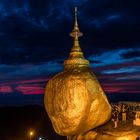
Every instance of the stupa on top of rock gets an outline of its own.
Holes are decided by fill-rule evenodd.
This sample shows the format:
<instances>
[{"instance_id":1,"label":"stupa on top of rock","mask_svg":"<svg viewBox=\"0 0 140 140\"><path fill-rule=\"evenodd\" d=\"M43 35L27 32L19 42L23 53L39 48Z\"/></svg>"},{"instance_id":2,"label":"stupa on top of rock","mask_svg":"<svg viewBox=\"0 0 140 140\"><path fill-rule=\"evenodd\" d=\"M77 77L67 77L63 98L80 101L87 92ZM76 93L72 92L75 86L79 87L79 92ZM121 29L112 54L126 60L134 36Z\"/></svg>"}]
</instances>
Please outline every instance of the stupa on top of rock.
<instances>
[{"instance_id":1,"label":"stupa on top of rock","mask_svg":"<svg viewBox=\"0 0 140 140\"><path fill-rule=\"evenodd\" d=\"M68 59L64 61L64 70L56 75L50 79L46 87L44 101L45 107L54 128L56 132L60 135L67 136L71 136L81 134L99 126L105 123L110 119L111 115L111 107L103 90L101 86L96 77L90 68L90 64L88 60L84 58L84 56L79 44L78 38L83 35L80 31L78 26L77 15L77 8L75 8L75 21L73 30L70 34L74 39L74 43L70 53Z\"/></svg>"}]
</instances>

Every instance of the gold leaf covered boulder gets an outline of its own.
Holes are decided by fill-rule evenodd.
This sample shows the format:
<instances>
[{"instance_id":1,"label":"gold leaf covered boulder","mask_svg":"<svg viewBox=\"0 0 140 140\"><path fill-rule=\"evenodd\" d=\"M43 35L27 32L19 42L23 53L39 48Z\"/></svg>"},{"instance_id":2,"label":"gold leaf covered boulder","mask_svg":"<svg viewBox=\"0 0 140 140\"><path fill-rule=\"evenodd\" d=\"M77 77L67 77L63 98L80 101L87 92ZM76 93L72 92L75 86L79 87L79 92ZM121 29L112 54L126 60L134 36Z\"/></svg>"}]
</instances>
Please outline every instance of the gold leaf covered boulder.
<instances>
[{"instance_id":1,"label":"gold leaf covered boulder","mask_svg":"<svg viewBox=\"0 0 140 140\"><path fill-rule=\"evenodd\" d=\"M58 74L51 79L49 81L46 88L44 100L45 104L45 107L50 118L54 128L57 133L61 135L66 136L74 135L85 132L98 126L103 124L109 120L111 115L111 108L105 95L100 85L92 71L89 67L89 61L85 59L82 52L79 44L78 37L82 35L82 34L79 30L77 22L77 10L75 10L75 25L73 31L70 35L75 38L74 39L74 44L69 57L64 63L64 71Z\"/></svg>"},{"instance_id":2,"label":"gold leaf covered boulder","mask_svg":"<svg viewBox=\"0 0 140 140\"><path fill-rule=\"evenodd\" d=\"M118 123L118 127L116 128L115 129L112 121L111 123L111 121L95 129L89 131L85 133L72 136L70 136L66 139L69 140L139 140L140 136L140 126L137 126L133 125L133 122L130 117L126 122L123 122L119 121Z\"/></svg>"}]
</instances>

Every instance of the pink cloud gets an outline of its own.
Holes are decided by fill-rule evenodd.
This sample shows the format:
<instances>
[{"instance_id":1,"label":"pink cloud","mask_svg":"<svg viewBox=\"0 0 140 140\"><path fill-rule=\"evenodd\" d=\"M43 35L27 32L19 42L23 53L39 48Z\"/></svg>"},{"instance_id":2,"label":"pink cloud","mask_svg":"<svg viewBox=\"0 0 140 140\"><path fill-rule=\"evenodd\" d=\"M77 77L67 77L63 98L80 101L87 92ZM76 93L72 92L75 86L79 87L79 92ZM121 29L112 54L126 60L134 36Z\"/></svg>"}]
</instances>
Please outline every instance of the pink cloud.
<instances>
[{"instance_id":1,"label":"pink cloud","mask_svg":"<svg viewBox=\"0 0 140 140\"><path fill-rule=\"evenodd\" d=\"M17 90L23 94L44 94L44 88L39 85L34 84L32 85L21 85L16 87L16 91Z\"/></svg>"},{"instance_id":2,"label":"pink cloud","mask_svg":"<svg viewBox=\"0 0 140 140\"><path fill-rule=\"evenodd\" d=\"M13 92L12 88L9 86L0 86L0 92L3 93L8 93Z\"/></svg>"},{"instance_id":3,"label":"pink cloud","mask_svg":"<svg viewBox=\"0 0 140 140\"><path fill-rule=\"evenodd\" d=\"M34 79L20 80L16 81L18 80L12 80L8 82L4 82L0 83L0 86L9 85L11 85L18 84L16 85L20 84L24 84L37 83L44 82L45 83L46 81L46 84L49 78L45 77L46 78L40 78L36 79L38 78Z\"/></svg>"}]
</instances>

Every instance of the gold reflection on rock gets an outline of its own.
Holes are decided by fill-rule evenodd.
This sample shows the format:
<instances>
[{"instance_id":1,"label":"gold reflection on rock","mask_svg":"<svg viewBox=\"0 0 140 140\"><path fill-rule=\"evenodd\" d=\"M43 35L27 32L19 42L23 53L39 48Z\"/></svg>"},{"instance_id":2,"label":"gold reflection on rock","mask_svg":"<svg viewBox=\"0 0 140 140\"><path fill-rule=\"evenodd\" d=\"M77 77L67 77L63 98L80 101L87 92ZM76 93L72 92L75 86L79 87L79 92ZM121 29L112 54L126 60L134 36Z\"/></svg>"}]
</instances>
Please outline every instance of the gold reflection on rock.
<instances>
[{"instance_id":1,"label":"gold reflection on rock","mask_svg":"<svg viewBox=\"0 0 140 140\"><path fill-rule=\"evenodd\" d=\"M75 22L73 31L70 35L75 38L74 39L74 44L68 59L64 61L64 71L58 74L51 79L49 81L46 88L45 93L44 101L45 103L45 107L50 118L54 128L57 133L61 135L68 136L74 135L86 132L94 128L103 124L109 120L111 115L111 107L98 81L92 71L89 67L89 61L84 58L83 53L81 50L78 39L82 34L79 29L77 19L77 9L75 9Z\"/></svg>"},{"instance_id":2,"label":"gold reflection on rock","mask_svg":"<svg viewBox=\"0 0 140 140\"><path fill-rule=\"evenodd\" d=\"M120 126L116 129L114 129L111 125L107 124L98 128L97 128L93 130L91 130L83 134L75 135L77 136L72 136L68 137L68 140L139 140L140 138L140 127L133 126L131 121L131 123L119 124ZM109 123L111 123L110 121Z\"/></svg>"},{"instance_id":3,"label":"gold reflection on rock","mask_svg":"<svg viewBox=\"0 0 140 140\"><path fill-rule=\"evenodd\" d=\"M68 140L140 140L140 125L136 123L134 123L135 121L140 119L140 116L138 115L140 110L140 102L120 102L116 103L112 103L112 116L110 120L110 121L103 125L91 130L87 132L72 136L68 136L67 139ZM124 108L126 109L126 119L124 122L123 118ZM115 127L114 122L116 122L117 120L117 127Z\"/></svg>"}]
</instances>

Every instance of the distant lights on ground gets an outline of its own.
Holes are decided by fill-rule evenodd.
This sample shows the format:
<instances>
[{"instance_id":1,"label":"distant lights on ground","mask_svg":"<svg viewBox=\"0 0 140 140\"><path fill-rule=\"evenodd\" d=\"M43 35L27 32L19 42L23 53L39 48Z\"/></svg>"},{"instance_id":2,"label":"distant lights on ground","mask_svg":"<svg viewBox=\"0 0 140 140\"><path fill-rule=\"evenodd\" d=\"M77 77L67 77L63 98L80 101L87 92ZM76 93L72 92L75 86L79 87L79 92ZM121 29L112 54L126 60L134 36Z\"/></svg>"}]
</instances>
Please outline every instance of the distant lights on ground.
<instances>
[{"instance_id":1,"label":"distant lights on ground","mask_svg":"<svg viewBox=\"0 0 140 140\"><path fill-rule=\"evenodd\" d=\"M30 140L32 140L32 138L34 135L35 134L33 130L30 130L29 132ZM38 140L47 140L42 137L38 137Z\"/></svg>"},{"instance_id":2,"label":"distant lights on ground","mask_svg":"<svg viewBox=\"0 0 140 140\"><path fill-rule=\"evenodd\" d=\"M31 137L33 134L32 130L30 133Z\"/></svg>"},{"instance_id":3,"label":"distant lights on ground","mask_svg":"<svg viewBox=\"0 0 140 140\"><path fill-rule=\"evenodd\" d=\"M46 140L44 139L40 137L39 136L39 140Z\"/></svg>"}]
</instances>

